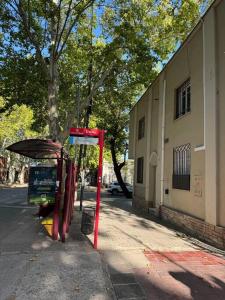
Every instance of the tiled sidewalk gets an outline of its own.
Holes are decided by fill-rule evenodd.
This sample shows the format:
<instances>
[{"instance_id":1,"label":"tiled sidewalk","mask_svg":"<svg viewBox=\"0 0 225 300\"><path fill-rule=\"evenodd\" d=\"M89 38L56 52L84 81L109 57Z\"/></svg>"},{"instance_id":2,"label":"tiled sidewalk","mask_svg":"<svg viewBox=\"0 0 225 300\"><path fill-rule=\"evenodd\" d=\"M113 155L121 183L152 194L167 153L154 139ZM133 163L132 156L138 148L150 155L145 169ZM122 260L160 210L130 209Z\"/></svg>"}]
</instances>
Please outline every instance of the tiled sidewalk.
<instances>
[{"instance_id":1,"label":"tiled sidewalk","mask_svg":"<svg viewBox=\"0 0 225 300\"><path fill-rule=\"evenodd\" d=\"M138 268L133 270L137 280L144 290L146 295L146 298L150 300L161 299L190 299L219 300L225 299L225 259L211 254L204 251L182 251L178 252L168 251L161 252L155 251L145 251L144 253L149 262L148 268Z\"/></svg>"},{"instance_id":2,"label":"tiled sidewalk","mask_svg":"<svg viewBox=\"0 0 225 300\"><path fill-rule=\"evenodd\" d=\"M132 209L130 200L120 197L114 197L103 193L101 208L99 230L99 250L114 292L115 300L188 300L192 299L197 300L225 300L225 255L220 257L217 253L225 254L225 253L198 241L167 227L149 215L142 215L137 213ZM85 202L87 206L92 204L94 200ZM88 195L90 200L94 196ZM94 237L88 236L91 240Z\"/></svg>"}]
</instances>

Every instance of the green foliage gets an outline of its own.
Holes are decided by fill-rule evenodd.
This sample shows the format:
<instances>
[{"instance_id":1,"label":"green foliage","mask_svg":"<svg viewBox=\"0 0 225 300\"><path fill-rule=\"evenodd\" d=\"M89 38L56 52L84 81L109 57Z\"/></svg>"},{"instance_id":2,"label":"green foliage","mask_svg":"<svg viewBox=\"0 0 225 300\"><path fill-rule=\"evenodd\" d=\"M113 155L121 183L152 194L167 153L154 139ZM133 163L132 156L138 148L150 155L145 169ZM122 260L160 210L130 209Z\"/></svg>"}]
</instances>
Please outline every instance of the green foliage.
<instances>
[{"instance_id":1,"label":"green foliage","mask_svg":"<svg viewBox=\"0 0 225 300\"><path fill-rule=\"evenodd\" d=\"M98 126L107 130L108 142L113 138L115 141L116 152L119 154L124 154L128 131L127 129L129 117L129 111L139 96L148 85L153 81L157 74L159 63L162 65L168 59L171 54L184 39L196 23L200 15L200 6L204 1L197 0L177 1L163 0L159 1L149 0L134 1L124 0L122 1L118 0L112 3L118 8L116 9L111 6L106 7L102 16L102 39L105 40L105 47L102 53L100 64L105 61L114 61L114 66L113 70L107 78L102 89L98 93L94 101L94 112L97 117Z\"/></svg>"},{"instance_id":2,"label":"green foliage","mask_svg":"<svg viewBox=\"0 0 225 300\"><path fill-rule=\"evenodd\" d=\"M96 117L96 126L106 129L109 135L117 140L116 145L118 153L123 153L127 137L128 113L132 106L143 91L155 78L159 70L158 66L163 64L191 30L198 19L201 5L207 6L210 0L188 0L184 1L160 0L117 0L109 1L95 0L93 8L93 16L91 8L87 8L84 13L80 13L85 5L89 5L92 1L71 2L75 7L71 12L64 33L59 44L60 34L57 40L52 41L52 21L56 26L56 32L61 33L70 1L66 0L58 1L20 1L22 9L28 18L26 25L13 8L17 7L10 1L3 0L0 4L0 24L1 28L0 45L0 94L7 102L0 110L2 112L16 109L15 105L30 105L34 114L34 121L31 126L36 130L42 132L48 120L48 77L45 67L49 68L49 63L52 53L57 64L59 76L59 89L57 97L58 124L64 135L65 141L70 126L83 126L88 102L87 98L105 72L110 71L100 86L93 94L93 112ZM77 16L80 16L67 41L66 36L72 21ZM63 50L60 57L57 56L59 49ZM61 49L64 41L67 45Z\"/></svg>"},{"instance_id":3,"label":"green foliage","mask_svg":"<svg viewBox=\"0 0 225 300\"><path fill-rule=\"evenodd\" d=\"M28 107L25 104L19 105L16 104L12 106L10 110L6 110L5 112L1 114L0 127L0 144L5 146L6 144L8 145L12 143L23 139L28 138L36 137L37 133L31 129L32 125L34 121L33 116L33 111ZM6 104L4 100L0 96L0 108L4 108Z\"/></svg>"},{"instance_id":4,"label":"green foliage","mask_svg":"<svg viewBox=\"0 0 225 300\"><path fill-rule=\"evenodd\" d=\"M99 147L93 146L88 146L85 160L85 164L88 169L95 169L98 167L99 157ZM111 158L110 151L107 147L104 148L103 157L105 161L111 162ZM97 126L97 121L96 117L93 116L90 120L90 128L96 128Z\"/></svg>"},{"instance_id":5,"label":"green foliage","mask_svg":"<svg viewBox=\"0 0 225 300\"><path fill-rule=\"evenodd\" d=\"M99 159L99 147L93 146L88 146L87 148L87 152L85 160L85 165L87 169L95 169L98 167ZM111 158L110 150L106 147L104 149L103 156L104 160L110 162L112 161Z\"/></svg>"},{"instance_id":6,"label":"green foliage","mask_svg":"<svg viewBox=\"0 0 225 300\"><path fill-rule=\"evenodd\" d=\"M47 90L46 77L40 68L36 63L36 61L34 57L30 55L18 54L13 51L10 53L4 53L2 59L1 57L2 63L0 66L0 96L4 97L7 101L5 107L0 110L4 112L4 109L9 109L16 104L20 105L23 104L27 105L31 107L34 113L35 118L32 125L35 130L42 131L46 123L47 117Z\"/></svg>"},{"instance_id":7,"label":"green foliage","mask_svg":"<svg viewBox=\"0 0 225 300\"><path fill-rule=\"evenodd\" d=\"M87 169L95 169L98 167L99 157L99 147L90 145L91 146L87 146L86 150L86 154L84 164ZM78 151L80 146L78 145L74 147L74 145L69 145L69 139L67 139L65 143L65 148L70 150L68 150L68 151L71 158L77 157L79 155ZM103 159L106 161L111 162L111 156L110 151L107 147L107 144L105 148L104 147ZM92 116L90 119L90 124L89 128L97 128L97 120L95 116Z\"/></svg>"}]
</instances>

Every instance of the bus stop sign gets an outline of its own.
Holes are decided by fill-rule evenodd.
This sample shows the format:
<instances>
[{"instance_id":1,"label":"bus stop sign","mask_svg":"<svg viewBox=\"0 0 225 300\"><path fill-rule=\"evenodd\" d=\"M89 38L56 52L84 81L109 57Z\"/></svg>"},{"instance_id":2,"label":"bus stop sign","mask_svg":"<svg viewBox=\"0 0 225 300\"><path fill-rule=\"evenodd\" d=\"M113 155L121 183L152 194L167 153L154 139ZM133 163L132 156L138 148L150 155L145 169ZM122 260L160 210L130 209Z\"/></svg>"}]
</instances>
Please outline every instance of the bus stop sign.
<instances>
[{"instance_id":1,"label":"bus stop sign","mask_svg":"<svg viewBox=\"0 0 225 300\"><path fill-rule=\"evenodd\" d=\"M96 129L84 128L70 128L70 144L74 144L97 145L99 146L99 153L98 174L97 184L96 205L95 223L94 234L94 248L97 249L98 235L99 214L100 208L101 185L102 179L102 168L103 158L104 138L105 130Z\"/></svg>"}]
</instances>

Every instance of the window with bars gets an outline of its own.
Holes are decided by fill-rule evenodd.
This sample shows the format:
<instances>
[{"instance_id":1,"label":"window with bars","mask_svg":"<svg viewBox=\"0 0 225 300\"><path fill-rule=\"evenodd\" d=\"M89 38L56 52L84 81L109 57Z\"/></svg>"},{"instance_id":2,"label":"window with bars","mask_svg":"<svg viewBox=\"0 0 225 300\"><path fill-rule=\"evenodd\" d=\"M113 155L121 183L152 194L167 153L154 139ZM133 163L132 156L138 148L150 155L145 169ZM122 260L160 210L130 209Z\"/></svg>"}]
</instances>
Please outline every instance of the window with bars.
<instances>
[{"instance_id":1,"label":"window with bars","mask_svg":"<svg viewBox=\"0 0 225 300\"><path fill-rule=\"evenodd\" d=\"M191 145L189 144L185 144L187 145L182 145L178 147L174 148L173 153L173 188L178 189L186 190L190 190L190 179L191 159Z\"/></svg>"},{"instance_id":2,"label":"window with bars","mask_svg":"<svg viewBox=\"0 0 225 300\"><path fill-rule=\"evenodd\" d=\"M143 157L139 157L137 160L137 183L143 183L143 177L144 163L144 159Z\"/></svg>"},{"instance_id":3,"label":"window with bars","mask_svg":"<svg viewBox=\"0 0 225 300\"><path fill-rule=\"evenodd\" d=\"M191 108L191 90L190 79L189 79L183 83L176 91L176 96L175 115L175 119L179 118L180 116L184 115L189 112L190 112Z\"/></svg>"},{"instance_id":4,"label":"window with bars","mask_svg":"<svg viewBox=\"0 0 225 300\"><path fill-rule=\"evenodd\" d=\"M143 117L139 120L138 129L138 139L140 139L144 137L145 129L145 117Z\"/></svg>"}]
</instances>

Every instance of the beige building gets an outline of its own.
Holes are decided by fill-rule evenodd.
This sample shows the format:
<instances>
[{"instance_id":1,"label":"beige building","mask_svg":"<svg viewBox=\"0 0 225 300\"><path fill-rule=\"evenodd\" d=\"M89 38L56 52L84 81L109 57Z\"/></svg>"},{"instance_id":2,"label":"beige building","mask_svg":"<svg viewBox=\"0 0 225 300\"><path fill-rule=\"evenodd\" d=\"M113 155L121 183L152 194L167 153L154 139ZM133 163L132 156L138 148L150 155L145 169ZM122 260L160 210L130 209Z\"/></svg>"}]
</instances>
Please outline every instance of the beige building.
<instances>
[{"instance_id":1,"label":"beige building","mask_svg":"<svg viewBox=\"0 0 225 300\"><path fill-rule=\"evenodd\" d=\"M130 112L130 129L129 158L134 159L135 165L133 205L143 209L155 208L161 217L169 220L204 239L214 243L221 248L225 248L225 0L216 0L166 66Z\"/></svg>"}]
</instances>

